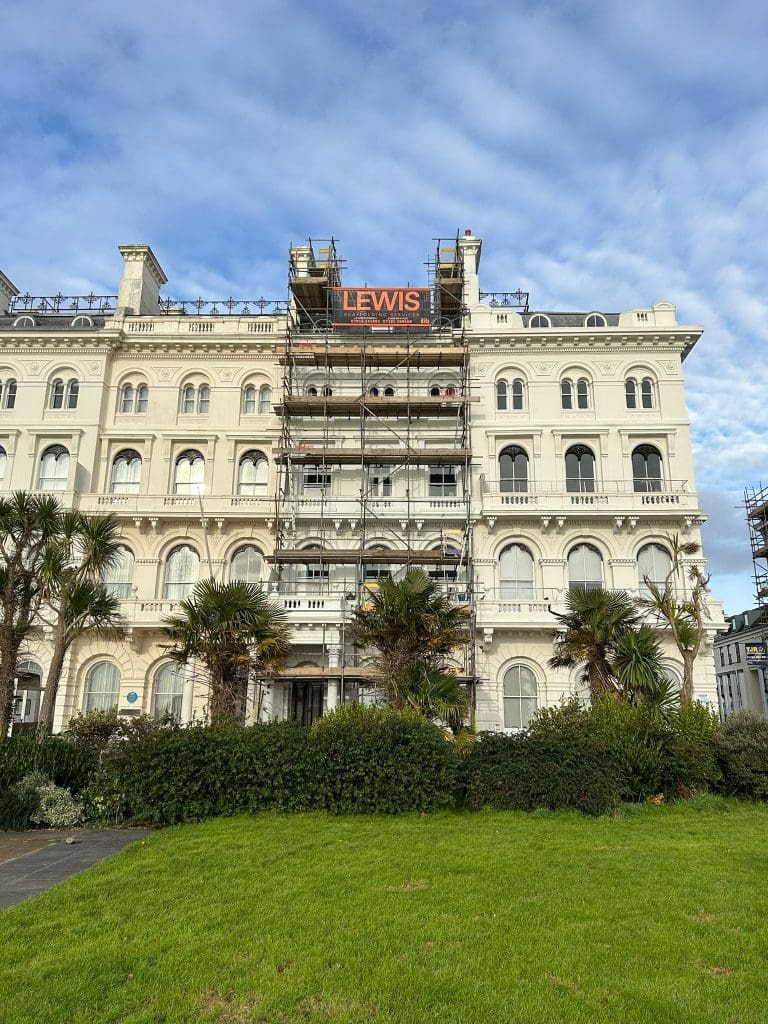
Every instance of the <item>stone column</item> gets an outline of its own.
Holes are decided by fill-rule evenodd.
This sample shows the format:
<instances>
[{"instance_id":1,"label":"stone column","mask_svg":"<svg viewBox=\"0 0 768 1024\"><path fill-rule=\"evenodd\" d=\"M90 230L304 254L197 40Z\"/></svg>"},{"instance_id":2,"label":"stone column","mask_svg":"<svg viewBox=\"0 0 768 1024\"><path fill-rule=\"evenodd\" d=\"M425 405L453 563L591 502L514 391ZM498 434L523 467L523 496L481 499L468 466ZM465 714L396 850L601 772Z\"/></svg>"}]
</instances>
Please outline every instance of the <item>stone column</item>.
<instances>
[{"instance_id":1,"label":"stone column","mask_svg":"<svg viewBox=\"0 0 768 1024\"><path fill-rule=\"evenodd\" d=\"M463 304L470 309L479 303L479 280L478 273L482 243L481 239L475 238L472 234L471 229L467 229L463 237L458 239L458 246L463 255L464 273Z\"/></svg>"}]
</instances>

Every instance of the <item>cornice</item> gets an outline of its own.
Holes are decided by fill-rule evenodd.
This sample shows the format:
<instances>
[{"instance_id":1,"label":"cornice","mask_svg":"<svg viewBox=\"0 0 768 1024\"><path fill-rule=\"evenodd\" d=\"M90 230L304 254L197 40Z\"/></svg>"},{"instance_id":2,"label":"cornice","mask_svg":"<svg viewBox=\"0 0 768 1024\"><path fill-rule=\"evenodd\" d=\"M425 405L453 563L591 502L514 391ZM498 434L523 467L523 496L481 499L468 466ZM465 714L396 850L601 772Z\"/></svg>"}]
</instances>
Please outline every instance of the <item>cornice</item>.
<instances>
[{"instance_id":1,"label":"cornice","mask_svg":"<svg viewBox=\"0 0 768 1024\"><path fill-rule=\"evenodd\" d=\"M618 336L610 335L602 336L573 334L569 332L544 338L529 335L497 336L491 335L480 338L469 337L469 346L471 354L488 350L502 354L518 353L524 351L536 354L549 354L565 350L589 351L598 353L602 351L622 351L628 348L634 351L664 351L687 352L698 339L701 331L679 332L670 335L660 334L653 335L629 333Z\"/></svg>"}]
</instances>

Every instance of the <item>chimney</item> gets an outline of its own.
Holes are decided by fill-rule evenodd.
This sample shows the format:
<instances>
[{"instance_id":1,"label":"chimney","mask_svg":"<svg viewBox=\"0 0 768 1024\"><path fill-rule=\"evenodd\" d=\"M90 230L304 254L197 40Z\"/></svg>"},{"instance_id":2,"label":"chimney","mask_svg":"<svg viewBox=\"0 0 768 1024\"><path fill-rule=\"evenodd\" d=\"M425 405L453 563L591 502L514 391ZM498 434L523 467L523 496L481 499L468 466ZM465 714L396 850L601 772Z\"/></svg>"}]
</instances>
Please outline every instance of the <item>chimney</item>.
<instances>
[{"instance_id":1,"label":"chimney","mask_svg":"<svg viewBox=\"0 0 768 1024\"><path fill-rule=\"evenodd\" d=\"M12 299L20 292L7 277L0 271L0 315L9 313Z\"/></svg>"},{"instance_id":2,"label":"chimney","mask_svg":"<svg viewBox=\"0 0 768 1024\"><path fill-rule=\"evenodd\" d=\"M474 237L470 228L464 231L464 236L459 238L458 244L463 256L464 277L463 304L470 309L479 303L479 283L478 272L482 243L481 239Z\"/></svg>"},{"instance_id":3,"label":"chimney","mask_svg":"<svg viewBox=\"0 0 768 1024\"><path fill-rule=\"evenodd\" d=\"M129 315L151 315L159 313L159 288L167 282L167 278L152 251L148 245L127 245L118 247L124 261L123 274L119 285L116 314L120 316Z\"/></svg>"}]
</instances>

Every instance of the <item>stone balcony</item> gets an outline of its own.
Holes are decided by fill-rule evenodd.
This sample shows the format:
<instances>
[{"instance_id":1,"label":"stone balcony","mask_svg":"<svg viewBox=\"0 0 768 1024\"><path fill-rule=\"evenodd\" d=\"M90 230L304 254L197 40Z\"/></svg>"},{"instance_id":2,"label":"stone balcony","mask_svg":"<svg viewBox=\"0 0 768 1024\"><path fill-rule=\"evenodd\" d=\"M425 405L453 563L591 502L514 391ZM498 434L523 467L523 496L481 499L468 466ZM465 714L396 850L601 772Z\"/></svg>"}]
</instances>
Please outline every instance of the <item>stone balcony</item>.
<instances>
[{"instance_id":1,"label":"stone balcony","mask_svg":"<svg viewBox=\"0 0 768 1024\"><path fill-rule=\"evenodd\" d=\"M199 519L203 516L214 519L218 517L233 517L274 519L275 513L275 495L199 495L151 494L105 494L91 493L76 496L75 506L85 513L112 513L121 518L160 518Z\"/></svg>"},{"instance_id":2,"label":"stone balcony","mask_svg":"<svg viewBox=\"0 0 768 1024\"><path fill-rule=\"evenodd\" d=\"M653 489L635 489L632 481L595 481L593 489L569 490L563 481L545 482L529 480L526 490L514 489L513 482L480 479L480 508L485 518L523 517L556 517L565 515L619 517L632 518L640 514L666 515L672 517L697 519L700 515L698 495L689 489L686 481L665 481L653 482Z\"/></svg>"}]
</instances>

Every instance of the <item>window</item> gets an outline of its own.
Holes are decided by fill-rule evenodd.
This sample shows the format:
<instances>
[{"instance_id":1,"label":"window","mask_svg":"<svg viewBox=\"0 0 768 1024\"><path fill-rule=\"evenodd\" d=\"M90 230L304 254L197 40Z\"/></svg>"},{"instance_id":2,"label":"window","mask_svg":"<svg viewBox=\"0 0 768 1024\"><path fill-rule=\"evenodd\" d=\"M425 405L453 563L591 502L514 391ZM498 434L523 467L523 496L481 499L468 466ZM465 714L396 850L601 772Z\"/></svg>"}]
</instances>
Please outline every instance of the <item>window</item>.
<instances>
[{"instance_id":1,"label":"window","mask_svg":"<svg viewBox=\"0 0 768 1024\"><path fill-rule=\"evenodd\" d=\"M589 544L580 544L573 548L568 556L568 565L569 587L573 589L582 589L589 590L600 589L603 585L602 557L596 548Z\"/></svg>"},{"instance_id":2,"label":"window","mask_svg":"<svg viewBox=\"0 0 768 1024\"><path fill-rule=\"evenodd\" d=\"M266 493L268 481L268 462L264 454L257 450L249 450L240 457L238 476L238 495L257 495Z\"/></svg>"},{"instance_id":3,"label":"window","mask_svg":"<svg viewBox=\"0 0 768 1024\"><path fill-rule=\"evenodd\" d=\"M249 385L244 388L242 396L242 414L255 414L257 409L257 389L254 385Z\"/></svg>"},{"instance_id":4,"label":"window","mask_svg":"<svg viewBox=\"0 0 768 1024\"><path fill-rule=\"evenodd\" d=\"M142 460L140 453L132 449L124 449L115 456L112 468L110 492L114 494L136 494L139 490Z\"/></svg>"},{"instance_id":5,"label":"window","mask_svg":"<svg viewBox=\"0 0 768 1024\"><path fill-rule=\"evenodd\" d=\"M128 383L123 386L121 391L120 406L120 414L129 414L133 412L134 402L134 396L135 392L132 384Z\"/></svg>"},{"instance_id":6,"label":"window","mask_svg":"<svg viewBox=\"0 0 768 1024\"><path fill-rule=\"evenodd\" d=\"M530 318L529 328L549 328L551 324L550 318L542 314L536 314Z\"/></svg>"},{"instance_id":7,"label":"window","mask_svg":"<svg viewBox=\"0 0 768 1024\"><path fill-rule=\"evenodd\" d=\"M429 390L429 395L432 397L441 397L441 388L436 385L432 385Z\"/></svg>"},{"instance_id":8,"label":"window","mask_svg":"<svg viewBox=\"0 0 768 1024\"><path fill-rule=\"evenodd\" d=\"M644 546L639 550L637 558L639 582L643 596L649 596L650 592L645 582L646 579L662 588L672 568L672 559L667 550L659 544L652 543Z\"/></svg>"},{"instance_id":9,"label":"window","mask_svg":"<svg viewBox=\"0 0 768 1024\"><path fill-rule=\"evenodd\" d=\"M630 378L625 381L625 391L626 407L629 409L633 409L637 408L637 385L635 379Z\"/></svg>"},{"instance_id":10,"label":"window","mask_svg":"<svg viewBox=\"0 0 768 1024\"><path fill-rule=\"evenodd\" d=\"M528 457L526 453L521 447L514 445L502 450L499 457L499 469L500 491L506 493L522 493L528 491Z\"/></svg>"},{"instance_id":11,"label":"window","mask_svg":"<svg viewBox=\"0 0 768 1024\"><path fill-rule=\"evenodd\" d=\"M363 578L366 583L388 578L391 574L391 570L390 566L379 562L371 563L363 562ZM375 545L368 549L369 552L383 552L388 550L384 545Z\"/></svg>"},{"instance_id":12,"label":"window","mask_svg":"<svg viewBox=\"0 0 768 1024\"><path fill-rule=\"evenodd\" d=\"M266 415L271 413L272 409L272 389L269 385L264 385L260 388L259 395L259 403L258 410L260 415Z\"/></svg>"},{"instance_id":13,"label":"window","mask_svg":"<svg viewBox=\"0 0 768 1024\"><path fill-rule=\"evenodd\" d=\"M313 386L308 386L306 389L306 395L312 397L318 396L318 391L317 387Z\"/></svg>"},{"instance_id":14,"label":"window","mask_svg":"<svg viewBox=\"0 0 768 1024\"><path fill-rule=\"evenodd\" d=\"M196 394L195 387L190 384L183 387L181 397L181 412L184 414L194 414L195 410L195 400Z\"/></svg>"},{"instance_id":15,"label":"window","mask_svg":"<svg viewBox=\"0 0 768 1024\"><path fill-rule=\"evenodd\" d=\"M598 313L591 313L585 317L585 326L589 328L602 327L606 326L607 322L604 316Z\"/></svg>"},{"instance_id":16,"label":"window","mask_svg":"<svg viewBox=\"0 0 768 1024\"><path fill-rule=\"evenodd\" d=\"M595 460L592 451L584 445L576 445L568 449L565 456L566 484L566 491L570 493L591 493L595 491Z\"/></svg>"},{"instance_id":17,"label":"window","mask_svg":"<svg viewBox=\"0 0 768 1024\"><path fill-rule=\"evenodd\" d=\"M395 391L393 387L387 386L384 390L384 397L395 397Z\"/></svg>"},{"instance_id":18,"label":"window","mask_svg":"<svg viewBox=\"0 0 768 1024\"><path fill-rule=\"evenodd\" d=\"M10 410L15 408L17 393L17 384L16 380L11 378L4 382L0 380L0 409Z\"/></svg>"},{"instance_id":19,"label":"window","mask_svg":"<svg viewBox=\"0 0 768 1024\"><path fill-rule=\"evenodd\" d=\"M94 326L94 322L91 317L84 315L78 315L71 321L71 327L76 328L89 328Z\"/></svg>"},{"instance_id":20,"label":"window","mask_svg":"<svg viewBox=\"0 0 768 1024\"><path fill-rule=\"evenodd\" d=\"M299 573L299 578L300 582L309 583L320 583L329 579L329 566L324 563L315 561L302 564ZM310 545L305 548L306 551L311 552L320 551L321 549L319 545Z\"/></svg>"},{"instance_id":21,"label":"window","mask_svg":"<svg viewBox=\"0 0 768 1024\"><path fill-rule=\"evenodd\" d=\"M27 315L21 315L15 319L13 326L20 328L28 328L37 326L34 317Z\"/></svg>"},{"instance_id":22,"label":"window","mask_svg":"<svg viewBox=\"0 0 768 1024\"><path fill-rule=\"evenodd\" d=\"M303 484L304 488L330 488L331 484L331 472L329 468L316 466L307 466L303 472Z\"/></svg>"},{"instance_id":23,"label":"window","mask_svg":"<svg viewBox=\"0 0 768 1024\"><path fill-rule=\"evenodd\" d=\"M577 382L576 390L577 400L577 409L587 409L589 406L589 381L585 378L580 378Z\"/></svg>"},{"instance_id":24,"label":"window","mask_svg":"<svg viewBox=\"0 0 768 1024\"><path fill-rule=\"evenodd\" d=\"M496 404L497 410L506 411L508 406L508 389L507 380L501 379L496 382Z\"/></svg>"},{"instance_id":25,"label":"window","mask_svg":"<svg viewBox=\"0 0 768 1024\"><path fill-rule=\"evenodd\" d=\"M531 669L522 665L513 665L505 672L503 682L504 726L507 729L525 729L537 711L537 685L535 676Z\"/></svg>"},{"instance_id":26,"label":"window","mask_svg":"<svg viewBox=\"0 0 768 1024\"><path fill-rule=\"evenodd\" d=\"M532 555L527 548L518 544L511 544L502 551L499 559L500 581L500 600L506 600L524 598L532 598L534 591L534 564Z\"/></svg>"},{"instance_id":27,"label":"window","mask_svg":"<svg viewBox=\"0 0 768 1024\"><path fill-rule=\"evenodd\" d=\"M204 485L204 478L205 462L201 452L194 450L186 450L179 455L175 464L174 487L174 493L181 495L202 494Z\"/></svg>"},{"instance_id":28,"label":"window","mask_svg":"<svg viewBox=\"0 0 768 1024\"><path fill-rule=\"evenodd\" d=\"M0 445L0 485L4 480L7 462L7 455L5 449Z\"/></svg>"},{"instance_id":29,"label":"window","mask_svg":"<svg viewBox=\"0 0 768 1024\"><path fill-rule=\"evenodd\" d=\"M127 547L122 545L117 548L117 556L111 564L103 572L102 581L107 592L120 599L130 598L134 564L134 553Z\"/></svg>"},{"instance_id":30,"label":"window","mask_svg":"<svg viewBox=\"0 0 768 1024\"><path fill-rule=\"evenodd\" d=\"M235 580L241 580L247 583L259 583L262 577L263 569L263 555L255 545L244 545L237 550L232 557L230 568L230 579Z\"/></svg>"},{"instance_id":31,"label":"window","mask_svg":"<svg viewBox=\"0 0 768 1024\"><path fill-rule=\"evenodd\" d=\"M380 393L378 387L374 386L369 388L368 393L369 397L379 397Z\"/></svg>"},{"instance_id":32,"label":"window","mask_svg":"<svg viewBox=\"0 0 768 1024\"><path fill-rule=\"evenodd\" d=\"M147 412L149 390L147 384L142 384L138 386L136 394L136 414L142 414Z\"/></svg>"},{"instance_id":33,"label":"window","mask_svg":"<svg viewBox=\"0 0 768 1024\"><path fill-rule=\"evenodd\" d=\"M515 379L512 383L512 409L518 411L523 409L524 405L524 382L520 379Z\"/></svg>"},{"instance_id":34,"label":"window","mask_svg":"<svg viewBox=\"0 0 768 1024\"><path fill-rule=\"evenodd\" d=\"M64 407L65 387L63 379L55 379L51 384L49 407L52 409L61 409Z\"/></svg>"},{"instance_id":35,"label":"window","mask_svg":"<svg viewBox=\"0 0 768 1024\"><path fill-rule=\"evenodd\" d=\"M649 409L653 407L653 381L649 378L644 378L641 383L641 404L643 409Z\"/></svg>"},{"instance_id":36,"label":"window","mask_svg":"<svg viewBox=\"0 0 768 1024\"><path fill-rule=\"evenodd\" d=\"M44 491L62 491L66 490L69 474L69 452L63 445L50 445L43 453L41 458L38 488Z\"/></svg>"},{"instance_id":37,"label":"window","mask_svg":"<svg viewBox=\"0 0 768 1024\"><path fill-rule=\"evenodd\" d=\"M573 385L571 380L566 378L561 381L561 407L565 410L569 410L573 408Z\"/></svg>"},{"instance_id":38,"label":"window","mask_svg":"<svg viewBox=\"0 0 768 1024\"><path fill-rule=\"evenodd\" d=\"M378 498L387 498L392 496L392 487L391 468L386 466L372 465L368 469L369 477L369 493L371 497Z\"/></svg>"},{"instance_id":39,"label":"window","mask_svg":"<svg viewBox=\"0 0 768 1024\"><path fill-rule=\"evenodd\" d=\"M169 663L160 667L155 674L153 683L151 713L152 717L157 720L170 716L179 721L181 720L183 692L184 688L184 670L182 665L174 663Z\"/></svg>"},{"instance_id":40,"label":"window","mask_svg":"<svg viewBox=\"0 0 768 1024\"><path fill-rule=\"evenodd\" d=\"M203 415L208 414L210 403L210 387L206 384L202 384L199 388L198 392L197 411L199 415Z\"/></svg>"},{"instance_id":41,"label":"window","mask_svg":"<svg viewBox=\"0 0 768 1024\"><path fill-rule=\"evenodd\" d=\"M164 599L177 600L182 600L188 597L195 585L199 577L199 556L193 548L187 545L181 545L171 551L166 562L163 595Z\"/></svg>"},{"instance_id":42,"label":"window","mask_svg":"<svg viewBox=\"0 0 768 1024\"><path fill-rule=\"evenodd\" d=\"M96 710L107 711L116 707L118 703L120 682L120 672L116 665L105 661L96 664L88 672L86 676L84 708L85 712Z\"/></svg>"},{"instance_id":43,"label":"window","mask_svg":"<svg viewBox=\"0 0 768 1024\"><path fill-rule=\"evenodd\" d=\"M642 445L634 449L632 456L633 484L634 491L639 493L646 492L658 492L662 490L662 464L660 452L653 445Z\"/></svg>"},{"instance_id":44,"label":"window","mask_svg":"<svg viewBox=\"0 0 768 1024\"><path fill-rule=\"evenodd\" d=\"M65 405L66 409L71 410L76 409L77 407L79 395L79 382L75 379L70 379L66 387Z\"/></svg>"},{"instance_id":45,"label":"window","mask_svg":"<svg viewBox=\"0 0 768 1024\"><path fill-rule=\"evenodd\" d=\"M455 466L446 466L438 465L429 467L429 497L455 497L457 493L457 470Z\"/></svg>"}]
</instances>

